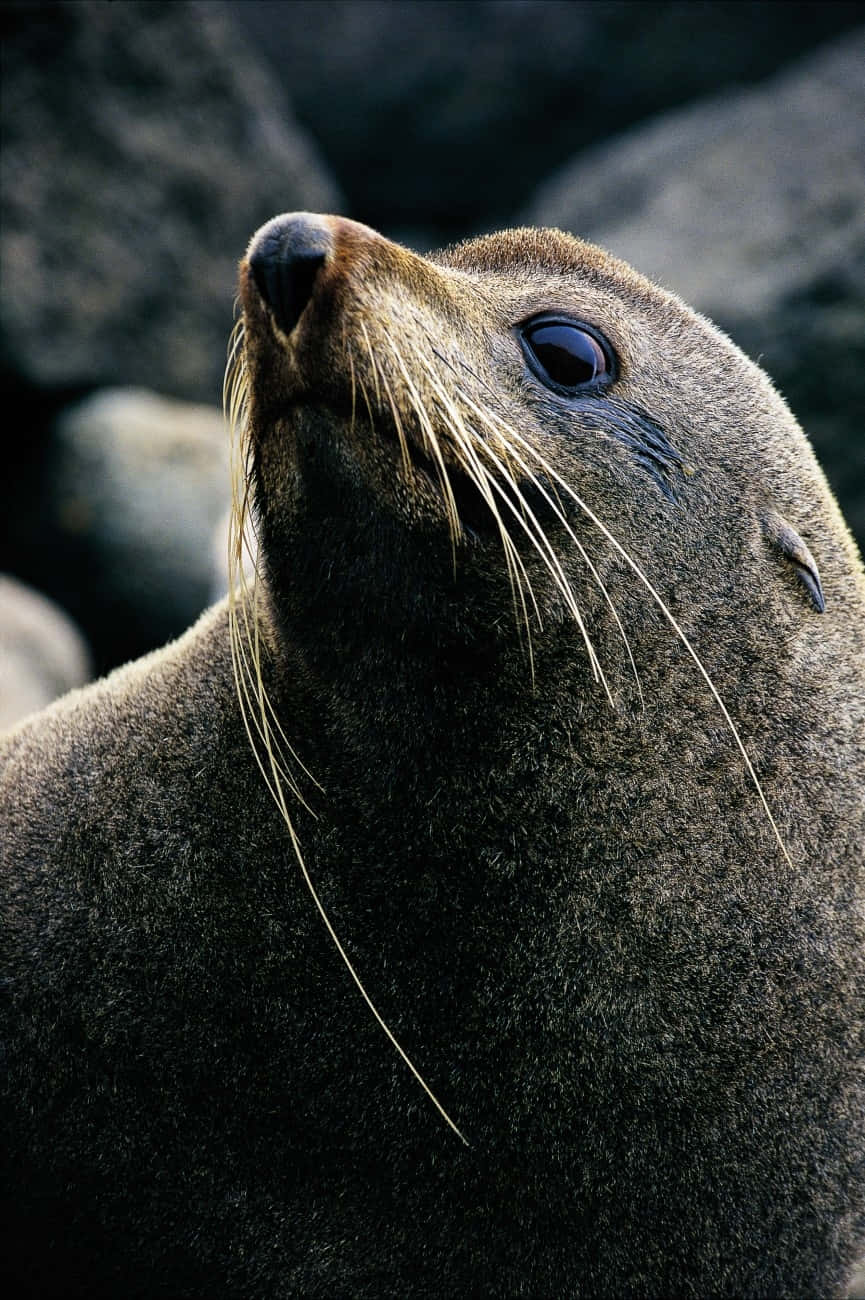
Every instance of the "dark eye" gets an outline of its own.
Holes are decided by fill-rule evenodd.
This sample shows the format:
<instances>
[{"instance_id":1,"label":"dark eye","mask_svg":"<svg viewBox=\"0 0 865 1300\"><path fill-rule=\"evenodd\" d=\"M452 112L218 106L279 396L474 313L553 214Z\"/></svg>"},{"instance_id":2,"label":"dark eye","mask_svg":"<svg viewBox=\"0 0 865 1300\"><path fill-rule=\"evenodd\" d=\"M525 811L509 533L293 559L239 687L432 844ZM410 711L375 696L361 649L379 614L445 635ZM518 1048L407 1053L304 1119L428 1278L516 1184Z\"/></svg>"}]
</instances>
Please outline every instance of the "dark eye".
<instances>
[{"instance_id":1,"label":"dark eye","mask_svg":"<svg viewBox=\"0 0 865 1300\"><path fill-rule=\"evenodd\" d=\"M541 381L556 388L575 390L584 387L612 374L611 354L588 328L573 323L557 320L544 319L522 326L521 338L526 356L533 371Z\"/></svg>"}]
</instances>

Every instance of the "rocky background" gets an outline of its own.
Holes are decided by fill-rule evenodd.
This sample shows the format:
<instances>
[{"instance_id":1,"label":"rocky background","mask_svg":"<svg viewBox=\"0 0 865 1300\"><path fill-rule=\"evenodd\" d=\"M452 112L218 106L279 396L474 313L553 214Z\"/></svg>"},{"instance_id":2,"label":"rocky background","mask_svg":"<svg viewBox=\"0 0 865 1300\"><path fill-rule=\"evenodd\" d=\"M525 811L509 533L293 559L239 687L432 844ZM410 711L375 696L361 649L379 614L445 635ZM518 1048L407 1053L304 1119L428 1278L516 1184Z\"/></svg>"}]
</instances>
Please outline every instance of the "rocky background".
<instances>
[{"instance_id":1,"label":"rocky background","mask_svg":"<svg viewBox=\"0 0 865 1300\"><path fill-rule=\"evenodd\" d=\"M232 325L235 266L253 229L277 211L300 208L342 211L420 249L516 221L561 225L605 245L712 315L773 375L814 442L861 545L865 540L865 5L624 0L138 0L9 3L2 7L2 158L0 368L4 405L0 516L0 588L0 726L92 672L101 672L183 630L225 583L219 554L227 501L226 441L218 408L226 343Z\"/></svg>"}]
</instances>

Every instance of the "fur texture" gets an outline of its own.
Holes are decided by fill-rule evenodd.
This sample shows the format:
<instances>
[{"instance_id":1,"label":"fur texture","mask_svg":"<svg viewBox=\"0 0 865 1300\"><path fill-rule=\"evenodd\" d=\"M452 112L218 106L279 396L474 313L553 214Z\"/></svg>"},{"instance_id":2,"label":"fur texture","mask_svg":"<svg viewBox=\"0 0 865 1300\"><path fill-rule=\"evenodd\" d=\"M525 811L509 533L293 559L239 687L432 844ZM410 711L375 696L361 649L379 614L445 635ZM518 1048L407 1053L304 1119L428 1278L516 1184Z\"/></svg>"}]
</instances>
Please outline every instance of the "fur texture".
<instances>
[{"instance_id":1,"label":"fur texture","mask_svg":"<svg viewBox=\"0 0 865 1300\"><path fill-rule=\"evenodd\" d=\"M557 232L510 231L422 260L350 221L318 218L332 246L292 336L281 333L242 263L249 463L263 552L257 611L263 684L289 743L317 783L295 764L290 823L324 907L383 1017L469 1143L450 1131L364 1006L309 897L286 824L256 764L235 694L226 609L217 606L178 642L55 705L9 735L2 749L3 845L5 1255L21 1295L273 1300L277 1297L840 1297L863 1236L865 1137L863 1062L865 770L865 578L804 435L766 378L706 321L611 257ZM509 428L511 465L565 572L615 702L611 705L559 585L512 512L505 518L537 606L524 620L509 581L501 536L448 428L443 394L477 439L498 446ZM563 398L527 368L516 327L550 310L602 331L617 357L610 388ZM776 835L718 704L683 641L624 555L640 567L697 653L739 733L778 828ZM461 520L455 540L420 413L432 421ZM819 614L788 555L816 564L826 612ZM579 548L589 555L628 636L643 702L615 619ZM622 550L559 488L554 472L580 496ZM518 467L516 434L532 449L535 483Z\"/></svg>"}]
</instances>

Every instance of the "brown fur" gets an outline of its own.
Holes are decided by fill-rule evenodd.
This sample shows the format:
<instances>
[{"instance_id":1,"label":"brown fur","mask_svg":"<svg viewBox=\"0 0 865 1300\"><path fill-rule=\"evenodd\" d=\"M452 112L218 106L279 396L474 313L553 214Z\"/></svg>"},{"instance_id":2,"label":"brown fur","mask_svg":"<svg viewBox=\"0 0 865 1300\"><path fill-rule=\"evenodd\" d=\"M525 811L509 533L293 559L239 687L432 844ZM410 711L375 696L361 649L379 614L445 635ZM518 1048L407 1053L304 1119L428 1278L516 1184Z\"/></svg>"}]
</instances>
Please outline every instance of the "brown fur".
<instances>
[{"instance_id":1,"label":"brown fur","mask_svg":"<svg viewBox=\"0 0 865 1300\"><path fill-rule=\"evenodd\" d=\"M510 231L423 260L351 222L325 218L334 245L296 330L283 336L242 265L250 478L263 549L257 611L263 684L287 743L275 739L305 804L272 776L259 700L246 710L264 770L283 797L290 829L257 768L235 697L225 609L213 610L177 644L52 707L6 740L2 773L10 881L3 939L12 996L7 1038L11 1245L20 1279L39 1273L40 1294L245 1297L320 1296L841 1296L862 1238L865 1102L862 1085L865 793L865 577L806 439L766 377L708 322L604 252L553 231ZM600 329L615 349L619 374L608 392L564 403L527 370L514 329L537 311L560 310ZM611 704L561 585L501 497L500 508L524 569L510 582L502 537L445 419L444 397L480 442L506 460L557 554L607 682ZM377 1008L469 1145L448 1128L360 1000L301 879L299 856ZM651 421L672 452L654 471L627 437ZM421 415L431 420L460 514L451 521ZM520 435L541 478L533 485L516 460ZM799 577L818 567L825 614ZM614 616L585 556L605 586L627 636L640 688ZM729 711L729 724L683 636Z\"/></svg>"}]
</instances>

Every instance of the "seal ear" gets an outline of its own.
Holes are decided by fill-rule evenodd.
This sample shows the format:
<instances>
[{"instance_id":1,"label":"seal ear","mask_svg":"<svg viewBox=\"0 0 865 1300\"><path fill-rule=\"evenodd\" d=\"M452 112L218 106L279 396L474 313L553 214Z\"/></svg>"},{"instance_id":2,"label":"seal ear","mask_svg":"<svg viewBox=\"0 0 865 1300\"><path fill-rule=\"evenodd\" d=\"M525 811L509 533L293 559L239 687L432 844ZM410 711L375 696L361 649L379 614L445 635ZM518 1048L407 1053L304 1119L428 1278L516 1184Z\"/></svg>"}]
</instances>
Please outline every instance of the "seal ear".
<instances>
[{"instance_id":1,"label":"seal ear","mask_svg":"<svg viewBox=\"0 0 865 1300\"><path fill-rule=\"evenodd\" d=\"M808 593L815 610L822 614L825 610L825 601L816 562L802 538L787 521L774 511L769 511L763 519L763 532L768 542L790 562L798 578Z\"/></svg>"}]
</instances>

